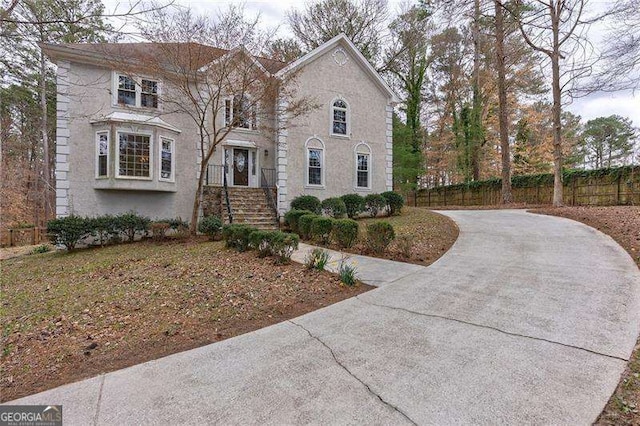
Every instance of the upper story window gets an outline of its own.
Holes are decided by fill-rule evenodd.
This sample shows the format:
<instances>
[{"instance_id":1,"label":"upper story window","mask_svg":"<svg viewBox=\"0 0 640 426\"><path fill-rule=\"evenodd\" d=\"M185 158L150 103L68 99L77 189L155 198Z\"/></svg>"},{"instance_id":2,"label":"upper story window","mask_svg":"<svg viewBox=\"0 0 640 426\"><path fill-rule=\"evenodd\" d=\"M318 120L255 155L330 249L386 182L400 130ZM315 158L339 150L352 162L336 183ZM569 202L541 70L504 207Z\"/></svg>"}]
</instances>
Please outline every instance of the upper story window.
<instances>
[{"instance_id":1,"label":"upper story window","mask_svg":"<svg viewBox=\"0 0 640 426\"><path fill-rule=\"evenodd\" d=\"M233 97L225 100L225 126L232 126L238 128L253 130L257 130L257 118L256 105L252 103L248 96L241 96L237 95Z\"/></svg>"},{"instance_id":2,"label":"upper story window","mask_svg":"<svg viewBox=\"0 0 640 426\"><path fill-rule=\"evenodd\" d=\"M122 75L117 75L117 104L134 107L153 108L158 108L159 85L158 81L143 78L138 81L130 76Z\"/></svg>"},{"instance_id":3,"label":"upper story window","mask_svg":"<svg viewBox=\"0 0 640 426\"><path fill-rule=\"evenodd\" d=\"M348 135L348 107L345 101L341 99L338 99L333 102L331 109L332 120L331 133L335 135Z\"/></svg>"}]
</instances>

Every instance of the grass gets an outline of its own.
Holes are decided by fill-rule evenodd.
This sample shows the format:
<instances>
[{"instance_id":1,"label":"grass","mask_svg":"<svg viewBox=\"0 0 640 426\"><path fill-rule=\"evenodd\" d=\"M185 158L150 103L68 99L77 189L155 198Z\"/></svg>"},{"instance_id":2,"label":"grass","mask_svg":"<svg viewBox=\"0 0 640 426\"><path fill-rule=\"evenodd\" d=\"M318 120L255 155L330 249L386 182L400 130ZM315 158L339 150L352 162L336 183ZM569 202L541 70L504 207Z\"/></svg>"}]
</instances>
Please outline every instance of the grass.
<instances>
[{"instance_id":1,"label":"grass","mask_svg":"<svg viewBox=\"0 0 640 426\"><path fill-rule=\"evenodd\" d=\"M298 264L274 265L272 260L259 259L254 252L240 253L222 248L224 243L191 241L160 244L145 242L82 250L72 253L52 252L12 258L1 262L3 295L0 313L3 319L0 382L1 401L6 401L53 387L234 336L300 315L368 290L368 286L345 287L335 275L320 271L310 271Z\"/></svg>"}]
</instances>

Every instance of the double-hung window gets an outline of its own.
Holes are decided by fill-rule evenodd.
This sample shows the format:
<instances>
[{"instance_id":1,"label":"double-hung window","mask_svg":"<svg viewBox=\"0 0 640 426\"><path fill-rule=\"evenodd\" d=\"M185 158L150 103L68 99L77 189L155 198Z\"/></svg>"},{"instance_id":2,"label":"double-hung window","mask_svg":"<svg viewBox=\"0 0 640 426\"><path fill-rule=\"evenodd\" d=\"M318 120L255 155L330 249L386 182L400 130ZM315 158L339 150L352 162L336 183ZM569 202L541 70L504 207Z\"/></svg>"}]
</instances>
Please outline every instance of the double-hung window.
<instances>
[{"instance_id":1,"label":"double-hung window","mask_svg":"<svg viewBox=\"0 0 640 426\"><path fill-rule=\"evenodd\" d=\"M170 181L174 181L174 140L169 138L161 137L160 140L160 180Z\"/></svg>"},{"instance_id":2,"label":"double-hung window","mask_svg":"<svg viewBox=\"0 0 640 426\"><path fill-rule=\"evenodd\" d=\"M117 168L119 177L151 178L150 156L151 148L151 139L150 135L118 132L118 163Z\"/></svg>"},{"instance_id":3,"label":"double-hung window","mask_svg":"<svg viewBox=\"0 0 640 426\"><path fill-rule=\"evenodd\" d=\"M361 188L365 189L370 187L369 181L370 173L370 155L368 154L358 153L357 156L356 184L357 188Z\"/></svg>"},{"instance_id":4,"label":"double-hung window","mask_svg":"<svg viewBox=\"0 0 640 426\"><path fill-rule=\"evenodd\" d=\"M107 131L96 132L96 177L108 177L109 148L109 132Z\"/></svg>"},{"instance_id":5,"label":"double-hung window","mask_svg":"<svg viewBox=\"0 0 640 426\"><path fill-rule=\"evenodd\" d=\"M136 85L134 80L130 77L122 75L118 75L118 104L133 106L136 106Z\"/></svg>"},{"instance_id":6,"label":"double-hung window","mask_svg":"<svg viewBox=\"0 0 640 426\"><path fill-rule=\"evenodd\" d=\"M321 149L309 148L308 151L308 185L322 185L322 170L323 164L322 151Z\"/></svg>"},{"instance_id":7,"label":"double-hung window","mask_svg":"<svg viewBox=\"0 0 640 426\"><path fill-rule=\"evenodd\" d=\"M144 78L138 80L126 75L117 75L117 104L126 106L158 109L159 85L158 81Z\"/></svg>"},{"instance_id":8,"label":"double-hung window","mask_svg":"<svg viewBox=\"0 0 640 426\"><path fill-rule=\"evenodd\" d=\"M338 99L333 102L332 107L332 126L331 130L332 134L337 135L348 135L348 113L347 115L348 108L346 103L344 100Z\"/></svg>"}]
</instances>

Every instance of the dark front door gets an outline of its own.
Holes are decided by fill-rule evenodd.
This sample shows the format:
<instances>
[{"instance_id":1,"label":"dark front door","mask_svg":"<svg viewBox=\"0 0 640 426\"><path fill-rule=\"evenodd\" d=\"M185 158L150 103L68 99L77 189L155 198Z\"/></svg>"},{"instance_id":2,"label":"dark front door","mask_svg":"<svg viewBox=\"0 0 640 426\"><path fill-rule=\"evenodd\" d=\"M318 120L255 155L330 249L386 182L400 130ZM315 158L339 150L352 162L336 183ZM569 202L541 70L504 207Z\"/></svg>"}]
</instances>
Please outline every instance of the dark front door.
<instances>
[{"instance_id":1,"label":"dark front door","mask_svg":"<svg viewBox=\"0 0 640 426\"><path fill-rule=\"evenodd\" d=\"M233 174L233 184L236 186L248 186L249 176L249 151L246 149L234 149Z\"/></svg>"}]
</instances>

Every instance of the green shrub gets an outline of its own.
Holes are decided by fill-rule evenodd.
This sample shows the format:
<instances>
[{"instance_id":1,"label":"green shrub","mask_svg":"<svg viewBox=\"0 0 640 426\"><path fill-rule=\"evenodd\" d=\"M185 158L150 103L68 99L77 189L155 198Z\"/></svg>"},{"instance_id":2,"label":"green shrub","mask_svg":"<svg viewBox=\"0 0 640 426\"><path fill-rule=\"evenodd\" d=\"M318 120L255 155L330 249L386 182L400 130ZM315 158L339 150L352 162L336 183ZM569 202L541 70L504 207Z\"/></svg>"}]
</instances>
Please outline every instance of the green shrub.
<instances>
[{"instance_id":1,"label":"green shrub","mask_svg":"<svg viewBox=\"0 0 640 426\"><path fill-rule=\"evenodd\" d=\"M301 216L298 220L298 233L302 239L307 240L311 237L311 229L312 221L319 216L315 214L306 214Z\"/></svg>"},{"instance_id":2,"label":"green shrub","mask_svg":"<svg viewBox=\"0 0 640 426\"><path fill-rule=\"evenodd\" d=\"M385 198L390 215L394 215L400 213L405 203L404 197L400 194L393 191L388 191L381 194Z\"/></svg>"},{"instance_id":3,"label":"green shrub","mask_svg":"<svg viewBox=\"0 0 640 426\"><path fill-rule=\"evenodd\" d=\"M299 233L298 222L300 217L306 214L315 214L311 211L307 210L300 210L292 209L287 212L284 217L285 221L289 226L292 232Z\"/></svg>"},{"instance_id":4,"label":"green shrub","mask_svg":"<svg viewBox=\"0 0 640 426\"><path fill-rule=\"evenodd\" d=\"M177 231L184 228L188 229L189 227L189 222L183 220L179 217L175 218L163 220L161 221L166 222L169 224L170 229Z\"/></svg>"},{"instance_id":5,"label":"green shrub","mask_svg":"<svg viewBox=\"0 0 640 426\"><path fill-rule=\"evenodd\" d=\"M313 212L311 213L320 214L321 212L321 205L320 201L317 197L309 195L302 195L293 199L291 203L291 208L297 210L307 210Z\"/></svg>"},{"instance_id":6,"label":"green shrub","mask_svg":"<svg viewBox=\"0 0 640 426\"><path fill-rule=\"evenodd\" d=\"M272 250L271 241L273 232L269 231L259 230L254 230L249 236L249 248L257 250L259 257L264 257L268 256L272 254Z\"/></svg>"},{"instance_id":7,"label":"green shrub","mask_svg":"<svg viewBox=\"0 0 640 426\"><path fill-rule=\"evenodd\" d=\"M47 226L47 230L50 239L54 244L63 246L65 248L69 251L74 250L79 242L90 236L92 231L91 220L80 216L72 215L48 221Z\"/></svg>"},{"instance_id":8,"label":"green shrub","mask_svg":"<svg viewBox=\"0 0 640 426\"><path fill-rule=\"evenodd\" d=\"M298 249L299 243L299 236L292 233L286 233L279 231L272 231L270 235L269 241L271 252L275 257L277 263L288 263L294 250Z\"/></svg>"},{"instance_id":9,"label":"green shrub","mask_svg":"<svg viewBox=\"0 0 640 426\"><path fill-rule=\"evenodd\" d=\"M324 270L328 262L330 257L328 252L320 248L314 248L305 258L305 264L308 269Z\"/></svg>"},{"instance_id":10,"label":"green shrub","mask_svg":"<svg viewBox=\"0 0 640 426\"><path fill-rule=\"evenodd\" d=\"M312 220L310 233L311 239L319 242L323 244L327 244L329 242L333 226L335 219L325 217L317 216Z\"/></svg>"},{"instance_id":11,"label":"green shrub","mask_svg":"<svg viewBox=\"0 0 640 426\"><path fill-rule=\"evenodd\" d=\"M91 233L93 237L97 239L101 246L103 246L109 242L113 240L113 236L119 233L118 224L115 216L111 215L103 215L91 219L87 219L92 223L90 225L92 229Z\"/></svg>"},{"instance_id":12,"label":"green shrub","mask_svg":"<svg viewBox=\"0 0 640 426\"><path fill-rule=\"evenodd\" d=\"M387 207L387 201L382 195L378 194L370 194L365 197L365 204L367 212L373 217L375 217L382 211Z\"/></svg>"},{"instance_id":13,"label":"green shrub","mask_svg":"<svg viewBox=\"0 0 640 426\"><path fill-rule=\"evenodd\" d=\"M137 233L142 232L146 234L150 227L151 220L134 212L129 212L115 216L114 221L114 228L119 232L123 233L127 238L127 242L133 242Z\"/></svg>"},{"instance_id":14,"label":"green shrub","mask_svg":"<svg viewBox=\"0 0 640 426\"><path fill-rule=\"evenodd\" d=\"M257 229L255 229L247 225L239 224L233 224L231 225L225 225L222 229L222 235L227 247L236 249L237 251L244 252L249 248L249 235Z\"/></svg>"},{"instance_id":15,"label":"green shrub","mask_svg":"<svg viewBox=\"0 0 640 426\"><path fill-rule=\"evenodd\" d=\"M347 194L342 196L341 198L345 204L347 217L352 219L364 211L365 207L365 203L364 199L361 195L353 193L355 194Z\"/></svg>"},{"instance_id":16,"label":"green shrub","mask_svg":"<svg viewBox=\"0 0 640 426\"><path fill-rule=\"evenodd\" d=\"M333 198L328 198L322 201L322 204L321 204L323 212L327 215L334 218L342 218L346 213L346 207L344 201L340 198L335 197Z\"/></svg>"},{"instance_id":17,"label":"green shrub","mask_svg":"<svg viewBox=\"0 0 640 426\"><path fill-rule=\"evenodd\" d=\"M199 222L198 227L199 232L206 235L212 240L218 235L222 228L222 222L219 217L213 216L206 216Z\"/></svg>"},{"instance_id":18,"label":"green shrub","mask_svg":"<svg viewBox=\"0 0 640 426\"><path fill-rule=\"evenodd\" d=\"M51 246L47 244L42 244L38 246L33 248L30 252L30 254L37 254L46 253L50 251L51 251Z\"/></svg>"},{"instance_id":19,"label":"green shrub","mask_svg":"<svg viewBox=\"0 0 640 426\"><path fill-rule=\"evenodd\" d=\"M150 226L151 234L152 232L152 237L154 241L162 241L166 239L166 233L170 228L169 222L163 221L153 221Z\"/></svg>"},{"instance_id":20,"label":"green shrub","mask_svg":"<svg viewBox=\"0 0 640 426\"><path fill-rule=\"evenodd\" d=\"M332 237L334 241L342 248L351 248L356 241L358 237L358 224L355 220L349 219L338 219L333 222Z\"/></svg>"},{"instance_id":21,"label":"green shrub","mask_svg":"<svg viewBox=\"0 0 640 426\"><path fill-rule=\"evenodd\" d=\"M343 259L340 264L338 272L341 282L348 286L354 286L357 281L356 269L355 265L349 264L345 262L345 259Z\"/></svg>"},{"instance_id":22,"label":"green shrub","mask_svg":"<svg viewBox=\"0 0 640 426\"><path fill-rule=\"evenodd\" d=\"M370 251L376 254L382 254L388 247L395 238L395 233L392 225L388 222L384 221L380 221L371 224L367 226L367 237L366 241L367 247Z\"/></svg>"}]
</instances>

